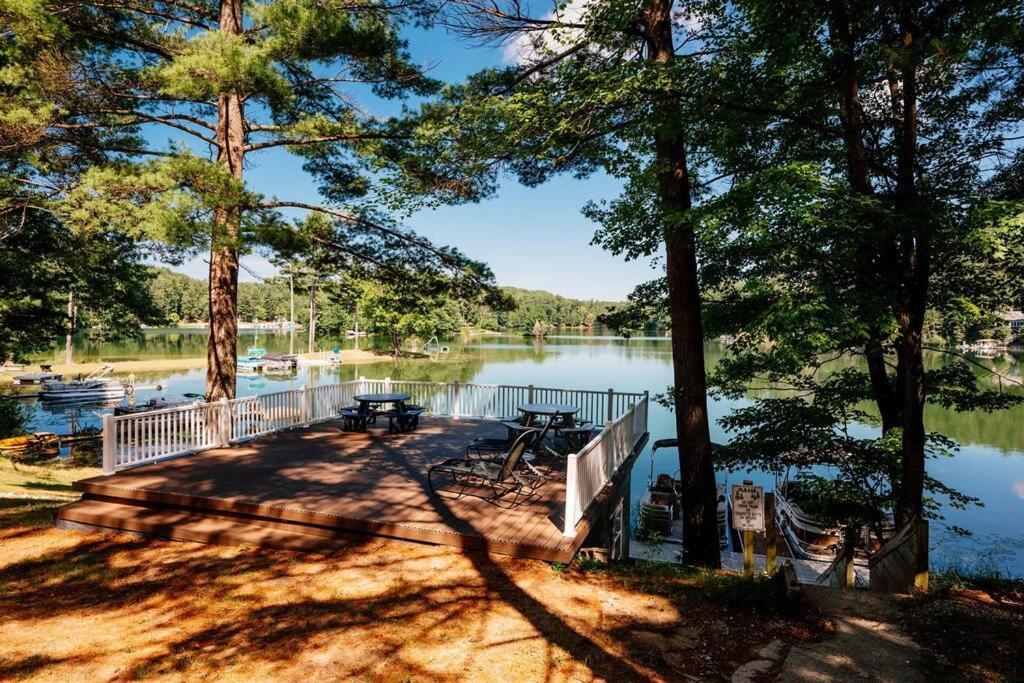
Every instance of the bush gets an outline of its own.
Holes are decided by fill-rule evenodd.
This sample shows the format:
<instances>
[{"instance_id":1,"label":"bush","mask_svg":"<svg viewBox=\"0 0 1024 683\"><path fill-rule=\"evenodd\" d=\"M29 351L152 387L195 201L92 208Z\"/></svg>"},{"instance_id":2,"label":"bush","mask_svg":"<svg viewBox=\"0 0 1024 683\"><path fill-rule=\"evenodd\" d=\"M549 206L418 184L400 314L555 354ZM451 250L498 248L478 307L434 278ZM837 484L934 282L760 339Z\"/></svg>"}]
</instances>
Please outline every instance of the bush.
<instances>
[{"instance_id":1,"label":"bush","mask_svg":"<svg viewBox=\"0 0 1024 683\"><path fill-rule=\"evenodd\" d=\"M24 408L17 399L10 396L0 395L0 438L4 438L19 435L24 433L28 418L27 414Z\"/></svg>"}]
</instances>

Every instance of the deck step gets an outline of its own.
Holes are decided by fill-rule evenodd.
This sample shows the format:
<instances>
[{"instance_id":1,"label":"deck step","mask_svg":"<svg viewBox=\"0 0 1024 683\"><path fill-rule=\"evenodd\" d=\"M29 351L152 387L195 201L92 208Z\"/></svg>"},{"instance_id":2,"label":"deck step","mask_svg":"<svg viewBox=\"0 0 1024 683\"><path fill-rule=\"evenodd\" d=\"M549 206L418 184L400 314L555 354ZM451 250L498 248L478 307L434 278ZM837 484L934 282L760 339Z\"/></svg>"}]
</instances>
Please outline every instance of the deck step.
<instances>
[{"instance_id":1,"label":"deck step","mask_svg":"<svg viewBox=\"0 0 1024 683\"><path fill-rule=\"evenodd\" d=\"M365 542L367 536L293 524L192 510L150 506L85 498L60 508L57 514L58 528L89 528L147 534L162 538L223 545L249 544L260 547L291 550L312 551L334 550Z\"/></svg>"}]
</instances>

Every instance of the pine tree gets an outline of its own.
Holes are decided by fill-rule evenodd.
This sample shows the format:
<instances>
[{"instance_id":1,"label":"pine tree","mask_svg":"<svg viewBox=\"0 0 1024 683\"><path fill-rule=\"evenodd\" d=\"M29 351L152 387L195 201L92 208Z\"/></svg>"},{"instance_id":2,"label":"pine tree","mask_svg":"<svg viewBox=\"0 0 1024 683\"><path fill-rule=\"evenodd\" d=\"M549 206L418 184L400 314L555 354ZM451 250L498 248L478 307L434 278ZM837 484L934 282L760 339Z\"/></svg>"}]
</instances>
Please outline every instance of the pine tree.
<instances>
[{"instance_id":1,"label":"pine tree","mask_svg":"<svg viewBox=\"0 0 1024 683\"><path fill-rule=\"evenodd\" d=\"M378 209L391 199L375 189L380 178L395 176L411 139L399 123L365 115L354 102L357 91L387 98L429 93L437 86L410 61L398 31L417 11L416 3L390 5L372 0L113 0L54 0L38 3L2 3L0 19L5 25L5 109L0 128L8 145L36 152L36 174L46 175L45 153L58 149L82 159L89 170L66 178L46 207L79 233L115 227L155 246L166 258L209 252L208 401L235 395L239 256L253 248L292 249L310 239L279 211L319 213L330 219L333 237L314 236L352 259L387 253L454 272L457 277L487 286L491 273L452 250L438 248L390 223ZM325 205L261 196L246 188L245 167L252 155L279 147L301 156L318 179ZM362 234L358 247L350 248L348 234L354 229Z\"/></svg>"}]
</instances>

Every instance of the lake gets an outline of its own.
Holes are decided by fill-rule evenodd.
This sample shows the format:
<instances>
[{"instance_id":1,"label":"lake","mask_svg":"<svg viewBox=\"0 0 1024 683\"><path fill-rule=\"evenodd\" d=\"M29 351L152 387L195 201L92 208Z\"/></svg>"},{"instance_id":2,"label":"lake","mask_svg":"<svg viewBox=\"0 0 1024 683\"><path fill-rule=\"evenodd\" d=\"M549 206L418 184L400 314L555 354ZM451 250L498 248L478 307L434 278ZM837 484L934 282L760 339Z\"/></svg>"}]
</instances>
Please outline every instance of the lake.
<instances>
[{"instance_id":1,"label":"lake","mask_svg":"<svg viewBox=\"0 0 1024 683\"><path fill-rule=\"evenodd\" d=\"M449 340L450 352L429 360L382 361L373 364L333 368L302 368L292 377L239 377L237 394L243 396L364 377L414 380L475 382L607 390L663 392L671 381L670 341L663 337L640 337L627 340L601 332L570 330L551 335L541 342L514 336L487 336ZM933 566L991 568L1024 576L1024 406L997 413L960 414L929 406L926 426L954 438L961 446L958 456L930 462L928 472L946 483L982 500L985 506L959 510L943 507L944 519L932 524ZM80 339L75 348L75 361L119 361L154 358L187 358L205 356L205 330L149 330L136 341L102 344ZM31 402L32 429L65 432L70 428L100 424L99 414L113 409L99 405L61 406ZM203 393L204 370L139 374L138 384L164 387L138 391L139 402L158 396L179 400L184 393ZM632 482L634 500L642 494L651 471L674 473L679 469L675 450L665 448L652 458L649 449L636 462ZM306 350L305 336L244 333L239 341L240 352L251 346L262 346L271 351ZM674 436L672 414L652 402L649 424L652 440ZM994 359L974 359L1018 379L1022 357L1004 354ZM728 440L716 421L738 403L719 400L710 406L713 441ZM770 474L720 473L719 480L735 484L748 477L768 487L774 483ZM706 344L706 361L709 367L722 357L722 347L716 343ZM352 347L353 341L318 340L317 348ZM973 532L966 539L947 530L954 525ZM927 360L932 366L946 362L943 354L932 354ZM61 361L63 349L36 359ZM981 382L995 382L989 374L980 373Z\"/></svg>"}]
</instances>

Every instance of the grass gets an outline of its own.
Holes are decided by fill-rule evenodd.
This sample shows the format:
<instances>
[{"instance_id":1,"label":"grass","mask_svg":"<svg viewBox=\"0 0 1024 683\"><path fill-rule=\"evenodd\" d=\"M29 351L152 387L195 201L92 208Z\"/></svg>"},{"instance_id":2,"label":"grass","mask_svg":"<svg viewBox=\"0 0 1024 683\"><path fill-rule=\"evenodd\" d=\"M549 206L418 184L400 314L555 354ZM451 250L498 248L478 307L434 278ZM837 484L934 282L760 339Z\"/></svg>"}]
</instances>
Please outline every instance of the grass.
<instances>
[{"instance_id":1,"label":"grass","mask_svg":"<svg viewBox=\"0 0 1024 683\"><path fill-rule=\"evenodd\" d=\"M84 464L75 460L70 461L58 458L37 463L15 463L5 456L0 456L0 495L27 497L77 497L71 486L74 481L101 474L101 468L89 464Z\"/></svg>"},{"instance_id":2,"label":"grass","mask_svg":"<svg viewBox=\"0 0 1024 683\"><path fill-rule=\"evenodd\" d=\"M355 536L348 547L328 554L304 554L57 531L49 526L56 504L5 500L0 509L0 678L97 679L163 678L177 680L213 678L295 680L326 678L368 680L666 680L726 678L772 639L788 644L815 638L824 630L818 616L772 615L761 605L731 606L720 598L752 586L713 574L639 566L565 566L556 571L545 563Z\"/></svg>"}]
</instances>

